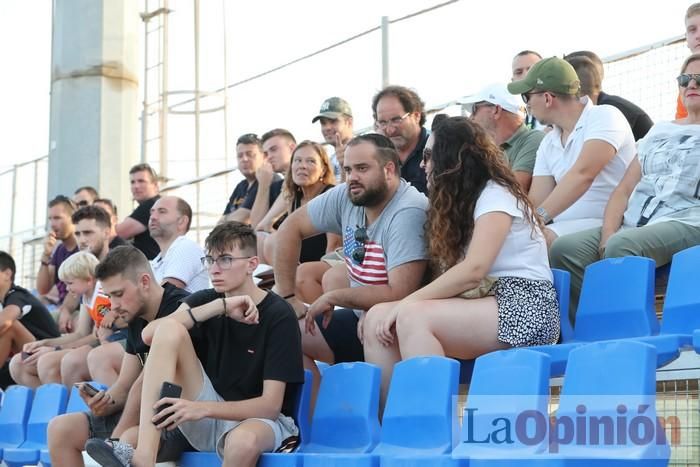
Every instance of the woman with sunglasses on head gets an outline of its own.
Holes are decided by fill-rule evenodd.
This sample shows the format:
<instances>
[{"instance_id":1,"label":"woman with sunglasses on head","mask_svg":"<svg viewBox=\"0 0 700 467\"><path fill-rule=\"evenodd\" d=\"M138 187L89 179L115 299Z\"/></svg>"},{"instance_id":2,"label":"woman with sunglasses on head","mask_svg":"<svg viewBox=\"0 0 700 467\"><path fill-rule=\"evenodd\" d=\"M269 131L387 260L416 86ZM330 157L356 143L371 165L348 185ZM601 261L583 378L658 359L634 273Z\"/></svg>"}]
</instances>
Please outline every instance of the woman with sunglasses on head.
<instances>
[{"instance_id":1,"label":"woman with sunglasses on head","mask_svg":"<svg viewBox=\"0 0 700 467\"><path fill-rule=\"evenodd\" d=\"M290 166L286 175L282 193L255 229L259 232L266 232L272 235L258 235L258 250L262 261L271 264L274 255L275 237L274 233L290 213L302 206L312 199L335 186L335 176L328 156L324 148L318 143L307 140L298 144L293 152ZM303 241L299 262L302 263L320 260L323 255L341 245L340 238L333 234L320 234Z\"/></svg>"},{"instance_id":2,"label":"woman with sunglasses on head","mask_svg":"<svg viewBox=\"0 0 700 467\"><path fill-rule=\"evenodd\" d=\"M440 121L426 144L423 163L427 176L430 205L425 229L433 274L432 282L398 302L377 305L368 312L363 329L365 359L382 367L382 402L386 394L393 364L400 360L420 355L443 355L470 360L491 351L513 347L556 343L559 333L559 310L548 261L542 222L535 214L532 204L516 180L501 151L479 125L464 117L450 117Z\"/></svg>"},{"instance_id":3,"label":"woman with sunglasses on head","mask_svg":"<svg viewBox=\"0 0 700 467\"><path fill-rule=\"evenodd\" d=\"M553 267L571 271L571 316L573 320L586 266L600 259L636 255L655 259L657 268L670 262L673 254L686 248L700 244L700 53L695 53L686 59L677 78L681 98L688 111L688 116L677 120L656 123L638 144L638 153L610 198L606 208L602 227L560 237L553 243L550 254Z\"/></svg>"}]
</instances>

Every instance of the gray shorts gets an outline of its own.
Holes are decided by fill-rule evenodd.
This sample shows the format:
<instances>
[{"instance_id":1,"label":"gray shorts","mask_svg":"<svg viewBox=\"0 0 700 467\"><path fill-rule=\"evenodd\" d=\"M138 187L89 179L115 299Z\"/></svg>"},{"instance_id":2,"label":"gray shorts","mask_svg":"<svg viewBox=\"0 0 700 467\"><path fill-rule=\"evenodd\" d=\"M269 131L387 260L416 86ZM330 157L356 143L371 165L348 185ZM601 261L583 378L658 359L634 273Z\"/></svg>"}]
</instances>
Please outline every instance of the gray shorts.
<instances>
[{"instance_id":1,"label":"gray shorts","mask_svg":"<svg viewBox=\"0 0 700 467\"><path fill-rule=\"evenodd\" d=\"M216 451L219 458L223 460L223 456L226 436L229 432L245 421L235 421L207 418L196 421L184 423L178 427L187 440L196 451L207 452ZM268 425L274 433L275 441L273 451L280 447L283 441L292 436L297 436L299 432L292 418L280 414L277 420L258 418L252 418L247 420L258 420ZM200 368L202 372L202 388L195 401L211 401L224 402L223 398L217 393L200 363Z\"/></svg>"}]
</instances>

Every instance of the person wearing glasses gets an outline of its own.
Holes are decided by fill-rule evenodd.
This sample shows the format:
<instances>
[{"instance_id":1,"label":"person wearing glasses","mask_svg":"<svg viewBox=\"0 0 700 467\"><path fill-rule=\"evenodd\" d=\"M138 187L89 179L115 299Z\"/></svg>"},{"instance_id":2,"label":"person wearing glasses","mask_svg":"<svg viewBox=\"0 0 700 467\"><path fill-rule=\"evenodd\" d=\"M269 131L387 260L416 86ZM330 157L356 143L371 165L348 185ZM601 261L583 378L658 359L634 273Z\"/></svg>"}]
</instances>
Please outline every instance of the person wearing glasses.
<instances>
[{"instance_id":1,"label":"person wearing glasses","mask_svg":"<svg viewBox=\"0 0 700 467\"><path fill-rule=\"evenodd\" d=\"M508 83L509 93L521 95L529 110L541 123L553 125L553 130L546 134L538 149L529 196L546 225L545 234L549 246L559 236L595 227L602 225L603 212L611 193L622 178L636 151L634 138L630 126L622 113L614 107L607 105L594 106L589 97L579 97L580 81L573 67L563 59L552 57L536 63L523 80Z\"/></svg>"},{"instance_id":2,"label":"person wearing glasses","mask_svg":"<svg viewBox=\"0 0 700 467\"><path fill-rule=\"evenodd\" d=\"M255 465L260 453L274 451L299 433L294 421L290 416L293 412L294 395L304 380L299 328L293 310L283 299L256 286L252 275L258 264L255 233L251 227L237 222L226 222L215 227L205 241L207 254L204 258L213 286L186 297L177 311L166 318L153 321L141 331L145 342L150 343L150 352L143 370L144 377L139 425L122 434L121 441L111 445L101 440L89 440L86 446L88 453L103 466L146 466L155 464L164 428L181 433L194 450L216 452L226 465ZM181 397L161 399L160 393L164 382L174 383L182 388Z\"/></svg>"},{"instance_id":3,"label":"person wearing glasses","mask_svg":"<svg viewBox=\"0 0 700 467\"><path fill-rule=\"evenodd\" d=\"M509 93L505 84L498 83L487 86L474 95L468 97L462 104L469 106L471 119L479 124L494 140L501 148L516 178L526 193L530 187L537 150L544 136L543 132L528 128L524 122L525 118L524 105L521 99Z\"/></svg>"},{"instance_id":4,"label":"person wearing glasses","mask_svg":"<svg viewBox=\"0 0 700 467\"><path fill-rule=\"evenodd\" d=\"M472 359L491 351L513 347L552 344L557 341L559 333L559 309L548 261L542 223L526 193L516 179L500 149L480 126L466 117L449 117L437 122L425 148L423 164L428 175L429 207L425 229L433 281L397 302L380 304L370 309L364 322L363 334L366 359L382 368L382 402L386 396L393 366L397 361L420 355L444 355L464 359Z\"/></svg>"},{"instance_id":5,"label":"person wearing glasses","mask_svg":"<svg viewBox=\"0 0 700 467\"><path fill-rule=\"evenodd\" d=\"M186 236L191 224L192 212L190 205L181 198L173 196L165 196L156 201L151 210L149 221L149 232L151 236L158 244L160 252L151 262L154 276L161 284L168 282L191 293L210 287L208 275L202 263L203 251L198 244Z\"/></svg>"},{"instance_id":6,"label":"person wearing glasses","mask_svg":"<svg viewBox=\"0 0 700 467\"><path fill-rule=\"evenodd\" d=\"M319 374L314 360L332 363L359 361L365 360L360 340L363 312L378 303L398 300L417 289L421 285L427 262L427 255L423 230L426 217L427 198L399 176L399 155L393 143L385 136L378 134L365 134L353 138L347 144L344 161L346 182L315 198L289 216L277 232L277 247L275 253L275 291L291 303L299 318L306 317L299 323L303 329L302 342L306 367L314 373L314 389L318 388ZM347 285L324 293L308 307L294 294L298 260L303 239L326 232L342 236Z\"/></svg>"},{"instance_id":7,"label":"person wearing glasses","mask_svg":"<svg viewBox=\"0 0 700 467\"><path fill-rule=\"evenodd\" d=\"M93 204L99 197L97 190L91 186L84 186L77 189L74 193L73 200L77 207L80 208Z\"/></svg>"},{"instance_id":8,"label":"person wearing glasses","mask_svg":"<svg viewBox=\"0 0 700 467\"><path fill-rule=\"evenodd\" d=\"M550 254L553 267L561 268L571 272L571 309L575 311L585 267L599 259L634 255L654 258L657 267L669 263L674 253L700 243L700 54L695 53L686 59L677 78L679 91L689 116L674 121L658 122L638 144L638 155L632 162L607 203L602 227L560 237L553 243Z\"/></svg>"},{"instance_id":9,"label":"person wearing glasses","mask_svg":"<svg viewBox=\"0 0 700 467\"><path fill-rule=\"evenodd\" d=\"M422 193L427 193L425 173L420 163L423 149L428 137L428 131L422 126L426 123L425 105L416 92L403 86L388 86L380 91L373 97L372 106L375 130L390 139L398 151L400 163L400 176Z\"/></svg>"},{"instance_id":10,"label":"person wearing glasses","mask_svg":"<svg viewBox=\"0 0 700 467\"><path fill-rule=\"evenodd\" d=\"M219 222L231 221L248 222L250 217L250 212L256 197L258 186L256 173L265 161L263 151L262 142L255 133L248 133L239 137L236 144L237 167L244 179L235 186ZM273 183L282 179L276 172L272 177ZM270 193L269 205L272 206L276 198Z\"/></svg>"}]
</instances>

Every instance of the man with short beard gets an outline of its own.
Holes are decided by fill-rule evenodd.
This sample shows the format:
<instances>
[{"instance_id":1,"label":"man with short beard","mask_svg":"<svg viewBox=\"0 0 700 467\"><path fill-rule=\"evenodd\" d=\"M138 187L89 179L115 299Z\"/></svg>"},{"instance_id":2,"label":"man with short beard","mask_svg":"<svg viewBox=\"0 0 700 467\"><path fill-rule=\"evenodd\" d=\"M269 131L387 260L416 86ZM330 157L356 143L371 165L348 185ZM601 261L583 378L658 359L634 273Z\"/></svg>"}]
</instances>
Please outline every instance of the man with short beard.
<instances>
[{"instance_id":1,"label":"man with short beard","mask_svg":"<svg viewBox=\"0 0 700 467\"><path fill-rule=\"evenodd\" d=\"M329 156L336 178L338 184L343 182L342 168L345 146L349 140L353 137L353 120L351 108L347 101L339 97L330 97L323 102L318 114L312 120L312 124L319 120L322 134L326 143L334 147L335 152Z\"/></svg>"},{"instance_id":2,"label":"man with short beard","mask_svg":"<svg viewBox=\"0 0 700 467\"><path fill-rule=\"evenodd\" d=\"M81 208L72 215L72 221L75 227L75 235L80 250L86 250L102 261L109 251L110 234L112 225L110 216L105 210L97 206L87 206Z\"/></svg>"},{"instance_id":3,"label":"man with short beard","mask_svg":"<svg viewBox=\"0 0 700 467\"><path fill-rule=\"evenodd\" d=\"M318 387L319 376L314 360L332 363L364 360L361 340L363 312L378 303L400 300L418 288L421 284L428 258L422 229L426 221L427 199L399 176L399 153L387 137L377 134L365 134L348 141L343 164L347 182L319 196L291 214L278 230L278 245L275 257L275 291L290 302L300 318L306 316L300 323L303 330L302 341L305 364L314 374L314 388ZM342 236L345 263L350 286L326 292L307 308L295 295L294 284L301 243L303 239L324 232L331 232Z\"/></svg>"}]
</instances>

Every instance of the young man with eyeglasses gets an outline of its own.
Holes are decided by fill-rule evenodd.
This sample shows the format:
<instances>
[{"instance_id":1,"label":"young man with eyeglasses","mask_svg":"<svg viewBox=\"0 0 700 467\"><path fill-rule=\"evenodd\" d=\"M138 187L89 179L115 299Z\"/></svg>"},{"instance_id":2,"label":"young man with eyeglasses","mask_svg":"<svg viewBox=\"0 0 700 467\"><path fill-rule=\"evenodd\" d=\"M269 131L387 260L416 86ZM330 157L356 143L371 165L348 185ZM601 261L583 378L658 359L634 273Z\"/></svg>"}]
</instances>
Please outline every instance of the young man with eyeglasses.
<instances>
[{"instance_id":1,"label":"young man with eyeglasses","mask_svg":"<svg viewBox=\"0 0 700 467\"><path fill-rule=\"evenodd\" d=\"M348 142L345 153L344 166L346 182L319 196L291 214L278 231L278 245L275 258L275 290L292 304L299 318L306 317L299 324L304 330L302 338L305 366L315 374L315 389L319 380L315 360L333 363L365 360L361 341L363 313L378 303L400 300L421 286L428 259L423 229L426 220L427 198L399 176L399 154L389 138L378 134L366 134L354 138ZM322 295L307 308L295 295L296 270L302 239L324 232L331 232L342 236L345 263L349 287L328 291Z\"/></svg>"},{"instance_id":2,"label":"young man with eyeglasses","mask_svg":"<svg viewBox=\"0 0 700 467\"><path fill-rule=\"evenodd\" d=\"M487 86L474 95L470 96L461 103L470 106L471 110L470 118L481 126L503 150L516 179L527 194L532 180L532 173L535 162L537 150L544 136L543 132L529 128L524 124L525 116L524 105L521 99L509 93L505 84L498 83Z\"/></svg>"},{"instance_id":3,"label":"young man with eyeglasses","mask_svg":"<svg viewBox=\"0 0 700 467\"><path fill-rule=\"evenodd\" d=\"M422 151L428 138L428 131L422 126L426 123L425 105L416 92L403 86L388 86L377 93L372 99L372 107L376 131L390 139L398 151L400 163L400 176L422 193L427 193L426 176L421 164Z\"/></svg>"},{"instance_id":4,"label":"young man with eyeglasses","mask_svg":"<svg viewBox=\"0 0 700 467\"><path fill-rule=\"evenodd\" d=\"M178 430L197 451L216 451L226 465L255 465L260 453L277 449L286 439L299 434L294 421L285 415L291 414L294 395L304 380L299 331L293 309L277 295L260 289L254 284L252 275L257 265L255 232L248 225L228 221L215 227L205 241L207 253L203 260L208 268L214 288L200 291L184 299L180 308L166 319L153 320L143 331L144 340L151 344L149 356L145 366L139 426L129 430L113 448L101 441L88 442L87 451L104 466L154 466L162 432ZM181 398L159 398L163 382L173 383L182 387ZM137 436L138 441L136 451L128 449L127 442L133 444Z\"/></svg>"},{"instance_id":5,"label":"young man with eyeglasses","mask_svg":"<svg viewBox=\"0 0 700 467\"><path fill-rule=\"evenodd\" d=\"M101 281L103 292L110 297L112 310L128 323L126 347L117 381L108 389L91 396L82 389L79 393L88 405L89 412L67 414L53 418L48 428L48 443L52 464L57 467L74 467L84 465L81 452L89 438L104 439L118 437L128 428L137 425L141 392L142 370L149 357L149 347L142 337L142 330L153 320L167 316L176 310L188 293L170 284L160 285L153 276L149 261L141 251L132 246L120 246L109 252L106 258L97 266L95 274L97 280ZM182 440L170 439L162 452L162 461L175 460L182 448Z\"/></svg>"},{"instance_id":6,"label":"young man with eyeglasses","mask_svg":"<svg viewBox=\"0 0 700 467\"><path fill-rule=\"evenodd\" d=\"M133 239L133 245L143 252L149 260L154 258L160 251L158 245L148 232L148 224L151 208L159 197L159 187L157 173L148 163L134 165L129 171L131 192L134 200L138 203L138 207L126 218L115 227L117 234L124 240Z\"/></svg>"},{"instance_id":7,"label":"young man with eyeglasses","mask_svg":"<svg viewBox=\"0 0 700 467\"><path fill-rule=\"evenodd\" d=\"M546 134L538 149L529 196L546 225L545 234L549 246L559 236L576 232L602 225L605 207L612 192L618 184L636 153L635 142L630 126L622 113L618 109L608 105L595 106L588 97L579 98L580 81L573 67L562 59L551 57L535 64L524 79L508 84L509 93L521 95L529 110L541 123L554 125L553 130Z\"/></svg>"},{"instance_id":8,"label":"young man with eyeglasses","mask_svg":"<svg viewBox=\"0 0 700 467\"><path fill-rule=\"evenodd\" d=\"M149 222L149 234L159 244L160 252L151 262L155 278L162 284L168 282L191 293L210 287L208 274L202 264L201 259L204 255L202 248L195 242L186 236L191 224L192 212L190 205L181 198L173 196L166 196L159 199L152 207Z\"/></svg>"},{"instance_id":9,"label":"young man with eyeglasses","mask_svg":"<svg viewBox=\"0 0 700 467\"><path fill-rule=\"evenodd\" d=\"M236 144L237 167L244 179L235 186L219 222L231 221L248 222L250 217L250 213L257 194L258 184L256 173L265 161L263 151L262 142L256 134L248 133L239 137ZM282 179L276 172L272 177L272 183ZM276 196L270 193L269 205L273 204Z\"/></svg>"}]
</instances>

